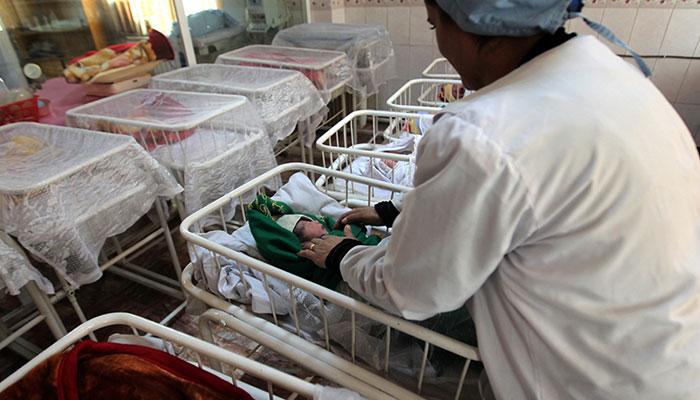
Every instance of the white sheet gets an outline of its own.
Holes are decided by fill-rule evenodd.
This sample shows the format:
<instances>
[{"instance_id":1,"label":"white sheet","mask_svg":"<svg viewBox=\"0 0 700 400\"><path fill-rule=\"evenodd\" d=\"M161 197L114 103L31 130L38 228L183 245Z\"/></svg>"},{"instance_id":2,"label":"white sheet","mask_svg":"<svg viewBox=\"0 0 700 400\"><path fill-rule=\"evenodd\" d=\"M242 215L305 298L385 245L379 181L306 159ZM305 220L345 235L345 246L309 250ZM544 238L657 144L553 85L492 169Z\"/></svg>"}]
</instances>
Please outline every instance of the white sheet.
<instances>
[{"instance_id":1,"label":"white sheet","mask_svg":"<svg viewBox=\"0 0 700 400\"><path fill-rule=\"evenodd\" d=\"M370 178L384 182L413 187L413 177L415 170L415 161L413 155L410 161L396 161L378 158L360 157L353 160L351 164L344 167L343 172ZM376 151L383 152L401 154L409 154L413 153L421 136L404 132L403 136L386 145L377 146ZM377 188L373 188L373 197L378 198L384 198L388 199L392 197L392 191ZM357 194L367 194L368 189L367 185L351 182L350 190ZM335 187L345 189L345 179L335 179ZM329 188L335 190L332 183Z\"/></svg>"}]
</instances>

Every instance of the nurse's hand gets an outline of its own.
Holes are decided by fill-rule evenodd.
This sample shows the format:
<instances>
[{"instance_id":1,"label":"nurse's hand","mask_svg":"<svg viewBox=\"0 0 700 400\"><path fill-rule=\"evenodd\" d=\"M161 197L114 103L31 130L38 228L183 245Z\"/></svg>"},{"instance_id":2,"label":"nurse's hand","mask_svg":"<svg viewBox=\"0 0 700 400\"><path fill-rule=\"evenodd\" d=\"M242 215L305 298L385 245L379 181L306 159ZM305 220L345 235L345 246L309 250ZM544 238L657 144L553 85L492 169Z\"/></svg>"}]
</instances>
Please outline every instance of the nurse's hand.
<instances>
[{"instance_id":1,"label":"nurse's hand","mask_svg":"<svg viewBox=\"0 0 700 400\"><path fill-rule=\"evenodd\" d=\"M381 226L384 224L374 207L368 206L354 209L343 214L337 221L333 229L338 230L343 229L344 225L351 224Z\"/></svg>"},{"instance_id":2,"label":"nurse's hand","mask_svg":"<svg viewBox=\"0 0 700 400\"><path fill-rule=\"evenodd\" d=\"M350 226L346 226L344 230L344 236L325 235L321 238L315 238L310 241L302 243L304 249L296 254L300 257L306 258L312 261L316 265L321 268L326 269L326 259L333 248L345 239L348 238L357 239L352 233Z\"/></svg>"}]
</instances>

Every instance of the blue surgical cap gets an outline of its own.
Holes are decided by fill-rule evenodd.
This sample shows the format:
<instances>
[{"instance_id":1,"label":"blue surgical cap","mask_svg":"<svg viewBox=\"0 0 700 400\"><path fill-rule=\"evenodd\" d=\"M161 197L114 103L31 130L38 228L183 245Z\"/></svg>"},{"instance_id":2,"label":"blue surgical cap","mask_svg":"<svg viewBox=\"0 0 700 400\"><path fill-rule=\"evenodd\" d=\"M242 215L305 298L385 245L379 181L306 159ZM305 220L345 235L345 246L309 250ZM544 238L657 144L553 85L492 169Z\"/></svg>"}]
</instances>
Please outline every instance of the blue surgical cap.
<instances>
[{"instance_id":1,"label":"blue surgical cap","mask_svg":"<svg viewBox=\"0 0 700 400\"><path fill-rule=\"evenodd\" d=\"M607 28L590 20L580 13L583 6L582 0L435 0L439 7L450 16L463 31L482 36L506 36L515 37L530 36L545 32L553 33L569 19L574 18L582 18L588 26L605 39L624 48L629 51L642 71L647 77L651 76L651 71L639 55Z\"/></svg>"},{"instance_id":2,"label":"blue surgical cap","mask_svg":"<svg viewBox=\"0 0 700 400\"><path fill-rule=\"evenodd\" d=\"M448 14L463 31L482 36L510 36L514 37L529 36L544 32L553 33L567 21L571 16L568 10L571 0L436 0L439 7Z\"/></svg>"}]
</instances>

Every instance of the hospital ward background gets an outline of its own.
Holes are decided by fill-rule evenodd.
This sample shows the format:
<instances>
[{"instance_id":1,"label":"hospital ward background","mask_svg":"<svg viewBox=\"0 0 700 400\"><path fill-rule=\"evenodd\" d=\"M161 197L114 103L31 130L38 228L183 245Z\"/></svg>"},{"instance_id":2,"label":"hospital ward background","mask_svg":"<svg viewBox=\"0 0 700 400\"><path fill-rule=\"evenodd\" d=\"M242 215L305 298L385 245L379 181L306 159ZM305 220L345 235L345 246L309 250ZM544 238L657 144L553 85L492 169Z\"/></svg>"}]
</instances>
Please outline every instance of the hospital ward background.
<instances>
[{"instance_id":1,"label":"hospital ward background","mask_svg":"<svg viewBox=\"0 0 700 400\"><path fill-rule=\"evenodd\" d=\"M0 315L0 392L0 396L30 396L29 379L40 379L36 366L73 374L78 360L90 357L91 373L113 373L107 354L146 372L138 379L121 373L103 389L123 396L157 382L194 398L431 398L481 399L492 396L481 360L473 324L466 309L438 315L425 321L407 321L367 302L344 282L337 271L322 270L296 254L303 246L295 231L299 221L320 223L323 234L339 235L334 222L348 210L396 199L413 185L415 150L432 125L432 117L450 103L470 96L453 67L441 55L422 0L110 0L0 1ZM654 73L650 79L680 115L700 147L700 0L588 0L582 14L607 26L640 55ZM367 245L383 246L392 228L353 226L354 235ZM566 22L568 32L599 36L579 19ZM635 65L634 57L622 47L604 42L624 60ZM82 389L67 377L56 385L67 393ZM285 227L283 215L296 215L290 228Z\"/></svg>"}]
</instances>

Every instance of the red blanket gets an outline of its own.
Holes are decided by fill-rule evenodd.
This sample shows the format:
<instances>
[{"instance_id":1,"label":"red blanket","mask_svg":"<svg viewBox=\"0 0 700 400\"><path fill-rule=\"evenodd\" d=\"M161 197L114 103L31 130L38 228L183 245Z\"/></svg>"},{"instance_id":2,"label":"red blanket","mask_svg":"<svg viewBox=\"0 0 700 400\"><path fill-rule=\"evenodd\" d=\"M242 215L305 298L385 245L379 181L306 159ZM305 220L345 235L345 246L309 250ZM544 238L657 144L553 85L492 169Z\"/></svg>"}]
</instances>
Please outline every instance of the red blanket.
<instances>
[{"instance_id":1,"label":"red blanket","mask_svg":"<svg viewBox=\"0 0 700 400\"><path fill-rule=\"evenodd\" d=\"M161 351L141 346L110 343L99 343L88 340L76 345L72 350L53 356L33 369L22 379L1 393L0 399L57 399L64 400L93 399L105 400L128 399L162 399L166 400L183 399L229 399L252 400L251 396L241 389L176 357Z\"/></svg>"}]
</instances>

